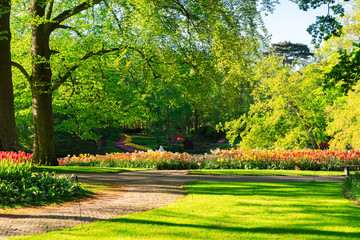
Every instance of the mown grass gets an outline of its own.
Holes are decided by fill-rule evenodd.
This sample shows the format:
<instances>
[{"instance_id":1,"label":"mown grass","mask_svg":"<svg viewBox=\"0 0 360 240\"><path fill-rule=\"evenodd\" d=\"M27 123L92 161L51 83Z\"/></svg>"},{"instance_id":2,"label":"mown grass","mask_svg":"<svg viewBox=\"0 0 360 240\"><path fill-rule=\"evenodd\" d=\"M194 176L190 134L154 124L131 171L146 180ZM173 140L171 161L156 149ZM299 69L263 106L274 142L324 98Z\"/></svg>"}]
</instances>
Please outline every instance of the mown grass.
<instances>
[{"instance_id":1,"label":"mown grass","mask_svg":"<svg viewBox=\"0 0 360 240\"><path fill-rule=\"evenodd\" d=\"M186 198L160 209L126 216L60 231L34 236L23 237L18 239L217 239L327 239L360 239L360 208L344 198L342 195L339 183L243 183L197 182L188 184L185 187L189 194Z\"/></svg>"},{"instance_id":2,"label":"mown grass","mask_svg":"<svg viewBox=\"0 0 360 240\"><path fill-rule=\"evenodd\" d=\"M265 176L318 176L343 176L345 175L343 171L319 171L297 170L299 171L293 170L268 170L240 169L197 169L195 170L191 170L187 171L187 174L204 175L251 175L256 176L260 175Z\"/></svg>"},{"instance_id":3,"label":"mown grass","mask_svg":"<svg viewBox=\"0 0 360 240\"><path fill-rule=\"evenodd\" d=\"M36 166L31 169L36 172L41 172L45 171L45 172L66 173L76 173L74 172L80 173L78 172L87 173L112 173L129 172L133 171L150 170L147 168L128 168L108 167L98 167L78 166Z\"/></svg>"}]
</instances>

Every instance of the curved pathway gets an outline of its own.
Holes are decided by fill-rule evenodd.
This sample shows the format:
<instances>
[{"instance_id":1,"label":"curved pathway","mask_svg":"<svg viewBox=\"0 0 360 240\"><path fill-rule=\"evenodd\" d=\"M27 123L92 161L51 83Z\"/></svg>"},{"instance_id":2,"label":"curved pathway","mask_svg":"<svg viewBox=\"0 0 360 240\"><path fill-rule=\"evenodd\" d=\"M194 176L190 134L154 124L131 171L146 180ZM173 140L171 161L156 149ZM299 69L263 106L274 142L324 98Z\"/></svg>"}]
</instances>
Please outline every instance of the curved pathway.
<instances>
[{"instance_id":1,"label":"curved pathway","mask_svg":"<svg viewBox=\"0 0 360 240\"><path fill-rule=\"evenodd\" d=\"M0 211L0 239L15 236L33 234L39 234L50 231L72 227L78 225L106 219L114 218L120 215L124 215L149 210L163 206L184 197L186 193L180 188L184 183L194 181L261 182L306 182L310 181L335 182L343 181L343 177L308 177L298 176L294 177L288 176L217 176L195 175L185 175L185 170L175 170L157 171L144 171L128 172L116 174L92 173L81 173L75 174L78 178L80 182L99 182L112 184L112 189L101 193L92 199L55 206L38 207L17 209L17 210Z\"/></svg>"}]
</instances>

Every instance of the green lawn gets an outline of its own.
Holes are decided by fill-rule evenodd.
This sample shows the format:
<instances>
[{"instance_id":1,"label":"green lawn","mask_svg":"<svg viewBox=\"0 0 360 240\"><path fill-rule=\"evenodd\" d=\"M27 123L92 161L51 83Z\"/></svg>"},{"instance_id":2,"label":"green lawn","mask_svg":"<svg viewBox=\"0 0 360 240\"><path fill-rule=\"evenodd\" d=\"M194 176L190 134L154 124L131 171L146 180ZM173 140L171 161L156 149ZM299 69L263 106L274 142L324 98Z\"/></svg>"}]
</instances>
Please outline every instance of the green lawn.
<instances>
[{"instance_id":1,"label":"green lawn","mask_svg":"<svg viewBox=\"0 0 360 240\"><path fill-rule=\"evenodd\" d=\"M297 171L293 170L270 170L238 169L198 169L196 170L191 170L187 171L187 174L206 175L253 175L276 176L329 176L343 176L345 175L343 171L311 171L301 170Z\"/></svg>"},{"instance_id":2,"label":"green lawn","mask_svg":"<svg viewBox=\"0 0 360 240\"><path fill-rule=\"evenodd\" d=\"M66 173L82 172L89 173L116 173L133 171L150 170L147 168L126 168L106 167L97 167L77 166L40 166L38 167L33 167L33 171L41 172L43 171L47 172Z\"/></svg>"},{"instance_id":3,"label":"green lawn","mask_svg":"<svg viewBox=\"0 0 360 240\"><path fill-rule=\"evenodd\" d=\"M162 208L147 212L120 217L116 219L98 222L61 231L53 232L37 236L24 237L19 239L162 239L235 239L351 239L360 239L360 208L342 196L339 183L231 183L209 182L188 183L185 187L189 194L186 198Z\"/></svg>"}]
</instances>

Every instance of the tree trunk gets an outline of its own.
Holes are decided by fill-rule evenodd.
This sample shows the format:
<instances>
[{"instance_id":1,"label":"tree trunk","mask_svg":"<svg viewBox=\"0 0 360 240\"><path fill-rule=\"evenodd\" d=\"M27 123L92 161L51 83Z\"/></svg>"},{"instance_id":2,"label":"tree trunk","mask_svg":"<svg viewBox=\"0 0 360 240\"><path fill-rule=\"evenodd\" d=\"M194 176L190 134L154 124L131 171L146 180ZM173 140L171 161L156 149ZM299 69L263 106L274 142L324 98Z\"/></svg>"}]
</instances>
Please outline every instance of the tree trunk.
<instances>
[{"instance_id":1,"label":"tree trunk","mask_svg":"<svg viewBox=\"0 0 360 240\"><path fill-rule=\"evenodd\" d=\"M199 117L197 109L195 109L194 112L194 121L195 133L198 133L199 125Z\"/></svg>"},{"instance_id":2,"label":"tree trunk","mask_svg":"<svg viewBox=\"0 0 360 240\"><path fill-rule=\"evenodd\" d=\"M58 163L56 159L54 145L53 115L52 108L52 94L48 92L44 93L41 87L32 86L32 101L33 111L34 133L34 141L33 150L34 156L33 158L35 163L42 165L57 165Z\"/></svg>"},{"instance_id":3,"label":"tree trunk","mask_svg":"<svg viewBox=\"0 0 360 240\"><path fill-rule=\"evenodd\" d=\"M171 151L172 145L172 136L171 132L170 128L171 130L170 115L170 107L168 104L167 109L167 120L166 133L167 139L169 139L168 143L168 147Z\"/></svg>"},{"instance_id":4,"label":"tree trunk","mask_svg":"<svg viewBox=\"0 0 360 240\"><path fill-rule=\"evenodd\" d=\"M57 165L58 163L55 156L54 137L53 115L52 106L52 100L51 81L52 75L50 63L50 56L51 54L49 46L50 31L50 27L49 23L38 23L34 22L31 26L31 45L32 67L32 72L30 80L32 95L34 133L33 158L35 163L43 165ZM42 18L45 14L45 5L43 1L31 0L30 3L30 12L32 16Z\"/></svg>"},{"instance_id":5,"label":"tree trunk","mask_svg":"<svg viewBox=\"0 0 360 240\"><path fill-rule=\"evenodd\" d=\"M12 82L11 63L10 43L11 39L11 35L9 22L11 9L10 0L6 1L1 1L0 4L0 87L0 150L11 151L18 150L18 146L16 128L15 122L14 103L13 86Z\"/></svg>"},{"instance_id":6,"label":"tree trunk","mask_svg":"<svg viewBox=\"0 0 360 240\"><path fill-rule=\"evenodd\" d=\"M313 149L319 149L317 144L313 133L310 127L309 126L305 126L309 134L309 135Z\"/></svg>"}]
</instances>

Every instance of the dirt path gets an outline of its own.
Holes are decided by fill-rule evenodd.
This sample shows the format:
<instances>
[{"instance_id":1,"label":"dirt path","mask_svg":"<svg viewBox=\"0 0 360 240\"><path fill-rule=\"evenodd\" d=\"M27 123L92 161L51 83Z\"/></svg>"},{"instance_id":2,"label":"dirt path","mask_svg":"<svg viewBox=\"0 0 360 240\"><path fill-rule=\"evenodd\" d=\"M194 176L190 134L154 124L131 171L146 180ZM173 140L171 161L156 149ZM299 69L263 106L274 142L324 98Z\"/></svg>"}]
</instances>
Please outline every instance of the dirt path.
<instances>
[{"instance_id":1,"label":"dirt path","mask_svg":"<svg viewBox=\"0 0 360 240\"><path fill-rule=\"evenodd\" d=\"M22 235L39 234L46 232L68 228L81 224L85 224L106 219L116 218L117 216L135 213L149 210L163 206L180 199L185 196L185 192L178 186L172 186L164 187L163 185L151 184L147 184L143 186L139 184L133 184L125 185L113 184L115 185L111 188L92 199L80 201L80 207L79 202L75 201L71 203L53 206L49 206L26 208L0 212L0 239L4 239L9 237Z\"/></svg>"}]
</instances>

